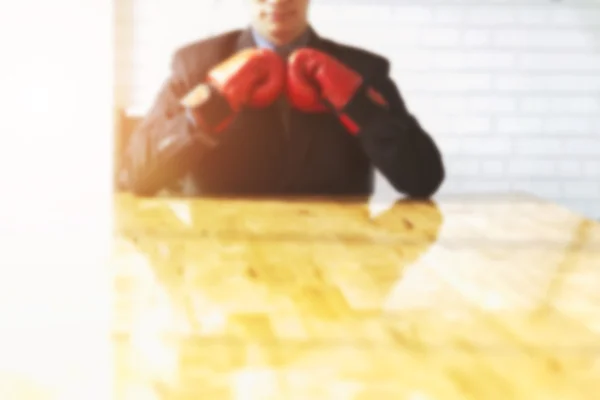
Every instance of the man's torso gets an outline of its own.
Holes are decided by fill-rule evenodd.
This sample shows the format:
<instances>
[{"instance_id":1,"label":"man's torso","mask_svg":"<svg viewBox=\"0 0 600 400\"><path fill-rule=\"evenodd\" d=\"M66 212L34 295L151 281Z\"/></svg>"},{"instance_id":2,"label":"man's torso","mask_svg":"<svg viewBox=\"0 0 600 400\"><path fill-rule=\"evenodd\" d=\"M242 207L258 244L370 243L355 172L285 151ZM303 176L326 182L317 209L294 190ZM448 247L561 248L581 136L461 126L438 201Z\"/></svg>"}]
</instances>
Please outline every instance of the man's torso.
<instances>
[{"instance_id":1,"label":"man's torso","mask_svg":"<svg viewBox=\"0 0 600 400\"><path fill-rule=\"evenodd\" d=\"M373 168L358 139L347 132L334 114L328 112L315 114L301 112L290 108L285 111L280 100L265 109L248 109L241 112L230 127L223 133L221 143L205 156L191 175L196 194L239 195L271 194L276 195L363 195L372 192ZM190 89L203 81L206 74L212 67L241 49L255 46L250 29L226 33L194 43L179 49L176 55L184 65L187 75L184 80ZM312 31L308 45L337 57L363 75L380 70L386 61L379 57L361 50L347 47L319 37Z\"/></svg>"}]
</instances>

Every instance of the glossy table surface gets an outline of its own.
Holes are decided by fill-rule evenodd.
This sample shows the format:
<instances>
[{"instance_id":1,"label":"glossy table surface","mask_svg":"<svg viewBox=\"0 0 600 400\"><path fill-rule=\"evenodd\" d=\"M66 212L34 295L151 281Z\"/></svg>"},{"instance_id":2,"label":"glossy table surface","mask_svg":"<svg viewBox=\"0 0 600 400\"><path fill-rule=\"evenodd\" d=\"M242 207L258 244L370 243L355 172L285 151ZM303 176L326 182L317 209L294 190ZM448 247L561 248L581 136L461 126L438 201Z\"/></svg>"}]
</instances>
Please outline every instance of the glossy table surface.
<instances>
[{"instance_id":1,"label":"glossy table surface","mask_svg":"<svg viewBox=\"0 0 600 400\"><path fill-rule=\"evenodd\" d=\"M120 194L115 200L116 226L114 260L111 271L114 281L115 400L172 399L443 399L596 399L600 390L600 225L556 205L525 195L443 198L434 203L369 199L139 199Z\"/></svg>"}]
</instances>

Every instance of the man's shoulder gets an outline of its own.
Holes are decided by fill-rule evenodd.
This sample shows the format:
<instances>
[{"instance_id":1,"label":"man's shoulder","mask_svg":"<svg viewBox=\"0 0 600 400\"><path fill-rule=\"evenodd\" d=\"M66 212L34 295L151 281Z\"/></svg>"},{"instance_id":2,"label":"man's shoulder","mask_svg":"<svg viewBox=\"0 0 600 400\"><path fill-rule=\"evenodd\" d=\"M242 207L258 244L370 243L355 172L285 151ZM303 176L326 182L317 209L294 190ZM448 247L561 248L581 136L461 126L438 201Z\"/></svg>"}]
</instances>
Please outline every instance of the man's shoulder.
<instances>
[{"instance_id":1,"label":"man's shoulder","mask_svg":"<svg viewBox=\"0 0 600 400\"><path fill-rule=\"evenodd\" d=\"M230 49L234 45L242 30L237 29L211 35L186 43L175 49L174 54L174 59L179 60L188 60L196 58L205 58L214 54L216 56Z\"/></svg>"},{"instance_id":2,"label":"man's shoulder","mask_svg":"<svg viewBox=\"0 0 600 400\"><path fill-rule=\"evenodd\" d=\"M358 46L345 43L328 38L320 38L330 54L331 54L342 62L364 73L388 74L390 67L390 61L386 56Z\"/></svg>"},{"instance_id":3,"label":"man's shoulder","mask_svg":"<svg viewBox=\"0 0 600 400\"><path fill-rule=\"evenodd\" d=\"M192 85L203 79L208 70L225 59L233 52L242 30L232 30L227 32L212 35L186 43L175 49L172 55L171 61L173 73L178 74Z\"/></svg>"}]
</instances>

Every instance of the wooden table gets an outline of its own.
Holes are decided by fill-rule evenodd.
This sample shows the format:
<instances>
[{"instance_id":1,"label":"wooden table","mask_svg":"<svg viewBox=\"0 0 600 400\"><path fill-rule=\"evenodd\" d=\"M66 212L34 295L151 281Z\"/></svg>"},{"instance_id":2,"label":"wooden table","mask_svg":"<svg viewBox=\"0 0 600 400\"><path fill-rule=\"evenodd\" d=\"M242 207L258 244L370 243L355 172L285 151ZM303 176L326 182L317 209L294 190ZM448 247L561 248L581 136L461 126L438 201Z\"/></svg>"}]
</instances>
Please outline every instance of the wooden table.
<instances>
[{"instance_id":1,"label":"wooden table","mask_svg":"<svg viewBox=\"0 0 600 400\"><path fill-rule=\"evenodd\" d=\"M116 199L117 230L114 271L116 320L113 327L117 381L116 400L175 399L395 399L426 400L477 399L596 399L600 392L600 225L551 203L521 195L441 199L436 203L392 202L388 205L366 199L198 199L137 199L123 194Z\"/></svg>"}]
</instances>

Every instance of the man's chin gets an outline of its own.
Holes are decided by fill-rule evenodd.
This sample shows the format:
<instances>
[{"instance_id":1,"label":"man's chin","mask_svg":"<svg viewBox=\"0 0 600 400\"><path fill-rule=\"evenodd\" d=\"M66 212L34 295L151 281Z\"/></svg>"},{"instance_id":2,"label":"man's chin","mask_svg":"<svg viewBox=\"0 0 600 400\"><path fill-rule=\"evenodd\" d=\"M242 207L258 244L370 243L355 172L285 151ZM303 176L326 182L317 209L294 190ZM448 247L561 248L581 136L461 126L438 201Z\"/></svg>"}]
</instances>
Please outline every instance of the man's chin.
<instances>
[{"instance_id":1,"label":"man's chin","mask_svg":"<svg viewBox=\"0 0 600 400\"><path fill-rule=\"evenodd\" d=\"M274 39L279 42L284 43L293 40L296 35L296 30L288 27L283 27L273 26L269 31L269 35Z\"/></svg>"}]
</instances>

